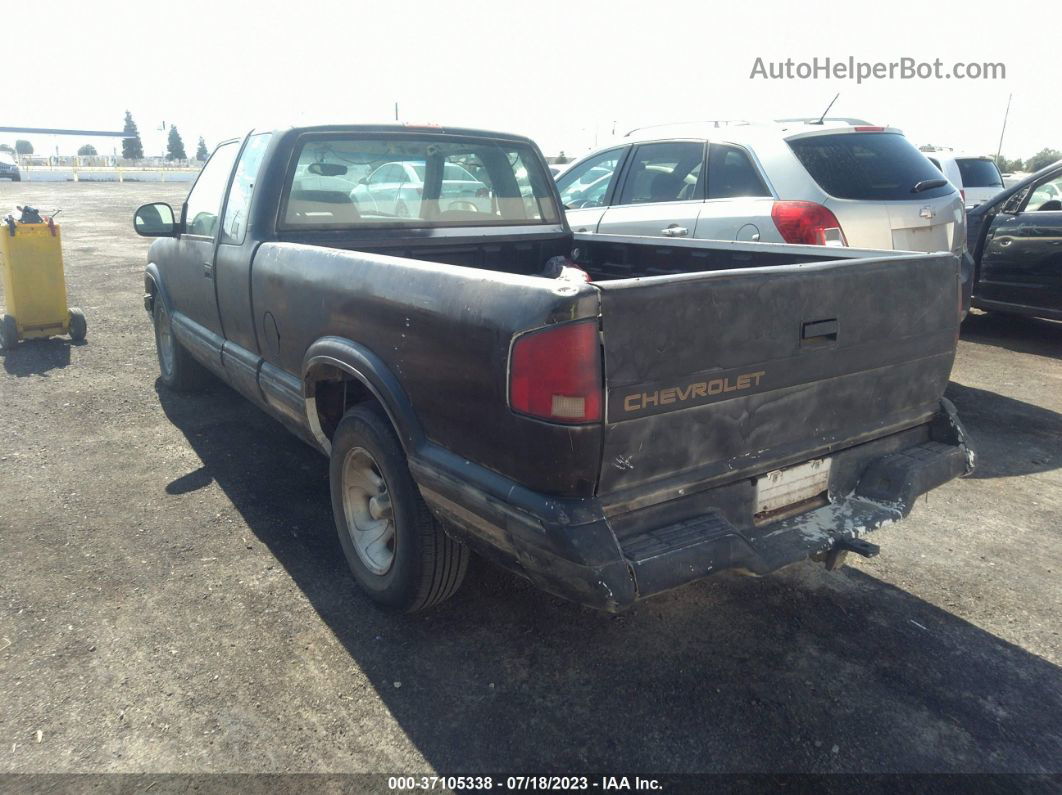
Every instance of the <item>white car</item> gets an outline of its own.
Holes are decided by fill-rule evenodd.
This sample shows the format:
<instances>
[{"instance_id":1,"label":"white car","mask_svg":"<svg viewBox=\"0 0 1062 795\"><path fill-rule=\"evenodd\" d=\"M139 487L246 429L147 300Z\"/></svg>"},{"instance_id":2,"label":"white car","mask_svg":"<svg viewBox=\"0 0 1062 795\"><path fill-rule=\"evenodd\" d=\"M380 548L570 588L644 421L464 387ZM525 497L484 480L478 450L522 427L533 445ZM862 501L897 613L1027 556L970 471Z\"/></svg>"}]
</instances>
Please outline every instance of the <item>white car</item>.
<instances>
[{"instance_id":1,"label":"white car","mask_svg":"<svg viewBox=\"0 0 1062 795\"><path fill-rule=\"evenodd\" d=\"M949 151L935 151L925 153L928 158L960 192L967 208L972 208L993 197L1004 189L1003 178L994 160L988 156L959 154Z\"/></svg>"},{"instance_id":2,"label":"white car","mask_svg":"<svg viewBox=\"0 0 1062 795\"><path fill-rule=\"evenodd\" d=\"M965 236L963 201L958 192L897 129L835 120L816 121L794 120L761 124L682 124L637 131L575 163L556 180L570 226L578 233L623 234L848 246L859 248L962 252Z\"/></svg>"},{"instance_id":3,"label":"white car","mask_svg":"<svg viewBox=\"0 0 1062 795\"><path fill-rule=\"evenodd\" d=\"M423 161L415 162L394 161L381 165L366 177L361 179L350 195L356 206L400 218L419 217L426 167ZM444 211L460 211L484 213L492 212L490 192L486 184L476 178L466 169L455 163L445 163L441 186L440 205Z\"/></svg>"}]
</instances>

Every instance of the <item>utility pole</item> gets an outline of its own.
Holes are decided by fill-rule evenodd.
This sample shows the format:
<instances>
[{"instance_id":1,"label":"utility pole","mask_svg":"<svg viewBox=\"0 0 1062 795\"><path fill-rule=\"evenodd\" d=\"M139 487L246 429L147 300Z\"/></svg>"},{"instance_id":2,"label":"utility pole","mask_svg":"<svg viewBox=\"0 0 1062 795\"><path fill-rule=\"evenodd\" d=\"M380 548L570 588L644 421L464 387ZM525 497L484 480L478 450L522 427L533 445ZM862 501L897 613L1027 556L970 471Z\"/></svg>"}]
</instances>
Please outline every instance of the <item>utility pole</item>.
<instances>
[{"instance_id":1,"label":"utility pole","mask_svg":"<svg viewBox=\"0 0 1062 795\"><path fill-rule=\"evenodd\" d=\"M396 123L399 119L399 108L397 100L394 104L394 109L395 119Z\"/></svg>"},{"instance_id":2,"label":"utility pole","mask_svg":"<svg viewBox=\"0 0 1062 795\"><path fill-rule=\"evenodd\" d=\"M1000 158L1003 139L1008 116L1009 116L1009 109L1011 104L1012 94L1008 94L1008 101L1005 113L998 146L997 151L996 159L997 167Z\"/></svg>"}]
</instances>

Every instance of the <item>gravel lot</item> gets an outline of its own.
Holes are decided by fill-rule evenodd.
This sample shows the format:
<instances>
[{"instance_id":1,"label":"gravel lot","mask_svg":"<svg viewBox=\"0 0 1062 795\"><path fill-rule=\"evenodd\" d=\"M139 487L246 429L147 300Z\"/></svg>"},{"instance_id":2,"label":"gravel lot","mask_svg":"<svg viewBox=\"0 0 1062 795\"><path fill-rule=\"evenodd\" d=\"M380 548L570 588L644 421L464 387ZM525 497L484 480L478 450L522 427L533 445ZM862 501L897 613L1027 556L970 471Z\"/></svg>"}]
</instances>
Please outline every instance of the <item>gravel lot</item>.
<instances>
[{"instance_id":1,"label":"gravel lot","mask_svg":"<svg viewBox=\"0 0 1062 795\"><path fill-rule=\"evenodd\" d=\"M159 387L152 334L141 300L146 242L131 231L131 211L153 198L179 203L187 186L168 184L1 184L1 206L61 207L70 298L88 314L88 342L73 347L66 339L24 343L0 362L0 772L470 772L915 771L1062 772L1062 324L979 314L967 320L949 392L979 449L976 475L932 492L907 522L874 534L883 554L833 573L808 563L764 579L720 575L610 617L563 603L503 573L479 565L457 597L429 614L406 618L380 614L354 588L333 533L325 460L225 387L189 398Z\"/></svg>"}]
</instances>

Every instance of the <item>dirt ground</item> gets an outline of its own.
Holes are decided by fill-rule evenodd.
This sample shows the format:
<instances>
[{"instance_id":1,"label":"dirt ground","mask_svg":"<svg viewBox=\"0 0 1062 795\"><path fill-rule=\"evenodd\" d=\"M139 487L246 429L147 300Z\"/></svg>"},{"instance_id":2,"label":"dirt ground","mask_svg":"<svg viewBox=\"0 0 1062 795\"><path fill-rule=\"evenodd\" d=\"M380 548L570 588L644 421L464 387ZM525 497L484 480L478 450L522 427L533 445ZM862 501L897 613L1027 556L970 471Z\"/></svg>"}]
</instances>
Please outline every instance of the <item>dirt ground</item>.
<instances>
[{"instance_id":1,"label":"dirt ground","mask_svg":"<svg viewBox=\"0 0 1062 795\"><path fill-rule=\"evenodd\" d=\"M948 396L956 403L980 453L977 473L932 492L905 522L874 534L882 554L832 573L809 563L763 579L719 575L610 617L561 602L508 575L478 566L456 598L426 615L399 617L379 613L355 589L339 550L329 508L326 460L225 387L187 398L160 388L151 329L140 299L147 241L133 234L130 216L138 203L158 199L179 203L187 186L168 184L32 184L0 185L0 206L61 207L70 299L88 315L88 342L29 342L3 357L0 375L0 772L67 771L112 772L700 772L1061 772L1062 760L1062 324L992 315L973 315L965 325Z\"/></svg>"}]
</instances>

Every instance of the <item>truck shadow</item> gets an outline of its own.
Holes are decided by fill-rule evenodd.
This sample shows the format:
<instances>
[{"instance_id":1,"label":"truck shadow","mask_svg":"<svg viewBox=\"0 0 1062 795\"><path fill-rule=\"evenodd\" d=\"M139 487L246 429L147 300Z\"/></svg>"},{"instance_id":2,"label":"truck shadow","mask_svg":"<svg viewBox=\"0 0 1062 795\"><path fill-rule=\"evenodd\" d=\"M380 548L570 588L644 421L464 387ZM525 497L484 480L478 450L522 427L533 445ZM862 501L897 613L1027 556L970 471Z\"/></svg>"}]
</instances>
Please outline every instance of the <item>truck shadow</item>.
<instances>
[{"instance_id":1,"label":"truck shadow","mask_svg":"<svg viewBox=\"0 0 1062 795\"><path fill-rule=\"evenodd\" d=\"M14 349L2 349L4 370L9 374L21 377L45 374L52 370L64 368L69 365L71 357L70 348L74 343L64 338L41 339L20 341Z\"/></svg>"},{"instance_id":2,"label":"truck shadow","mask_svg":"<svg viewBox=\"0 0 1062 795\"><path fill-rule=\"evenodd\" d=\"M1016 352L1033 354L1062 360L1062 322L1026 316L994 313L970 314L961 326L961 339L970 342L992 345Z\"/></svg>"},{"instance_id":3,"label":"truck shadow","mask_svg":"<svg viewBox=\"0 0 1062 795\"><path fill-rule=\"evenodd\" d=\"M1057 667L901 590L850 568L831 575L809 563L765 579L719 577L659 597L617 617L598 613L557 600L498 570L477 570L453 600L420 616L389 615L376 610L354 587L335 537L329 504L326 460L226 388L201 397L178 397L158 387L162 408L202 460L202 467L174 481L172 491L181 492L214 481L307 597L427 762L441 772L710 771L1043 771L1055 769L1062 728L1062 673Z\"/></svg>"},{"instance_id":4,"label":"truck shadow","mask_svg":"<svg viewBox=\"0 0 1062 795\"><path fill-rule=\"evenodd\" d=\"M953 381L948 384L945 394L955 405L962 421L971 436L978 456L977 466L971 478L1007 477L1049 471L1062 466L1062 414L993 392L963 385Z\"/></svg>"}]
</instances>

